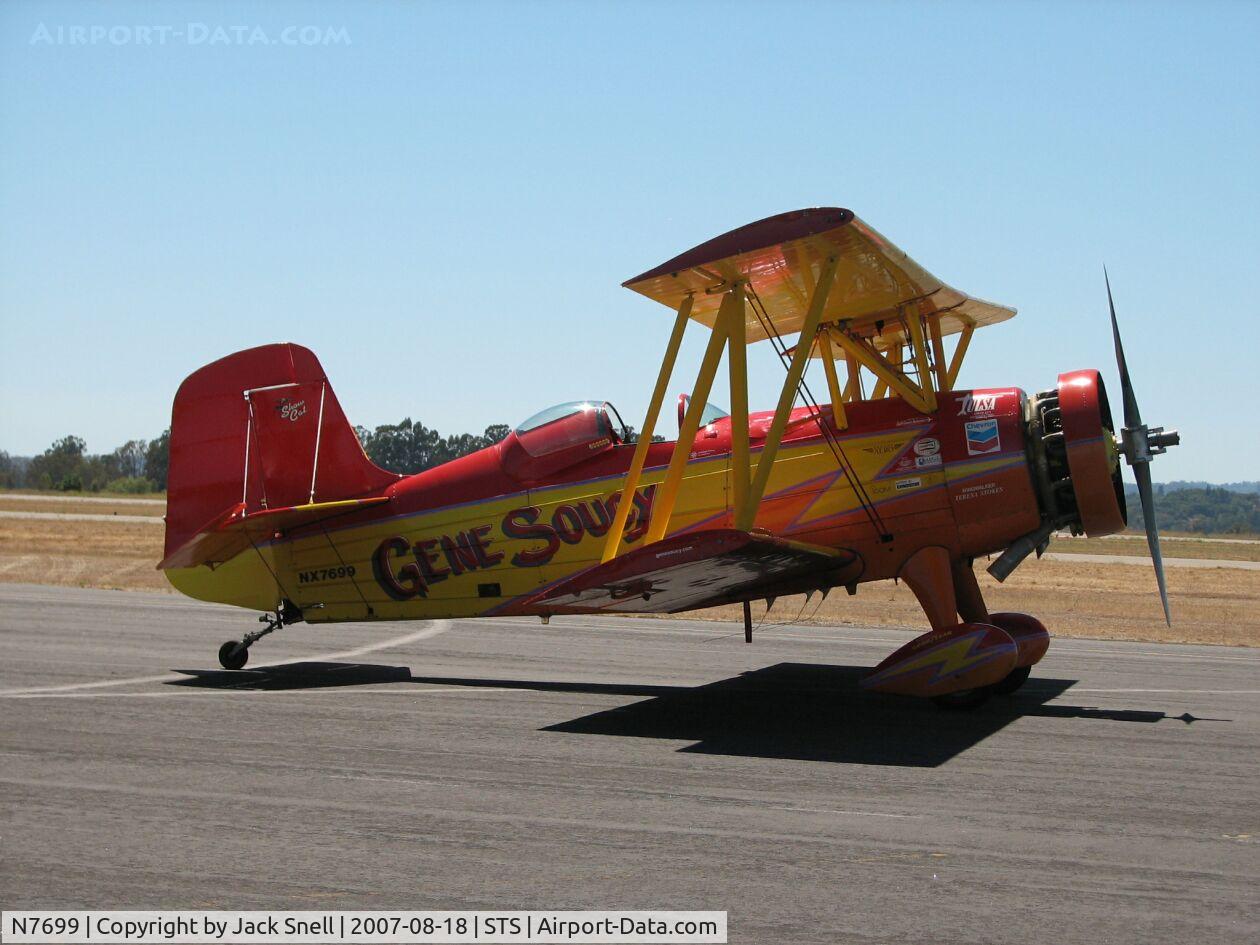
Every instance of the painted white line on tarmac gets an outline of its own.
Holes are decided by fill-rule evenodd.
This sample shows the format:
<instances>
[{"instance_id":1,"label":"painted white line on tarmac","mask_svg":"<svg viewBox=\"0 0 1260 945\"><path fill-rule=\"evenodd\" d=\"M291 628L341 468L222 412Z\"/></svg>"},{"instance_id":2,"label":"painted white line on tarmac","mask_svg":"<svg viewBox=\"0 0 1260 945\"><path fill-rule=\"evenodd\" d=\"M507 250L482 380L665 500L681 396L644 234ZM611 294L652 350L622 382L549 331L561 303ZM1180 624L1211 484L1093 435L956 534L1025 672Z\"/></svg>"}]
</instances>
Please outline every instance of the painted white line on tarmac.
<instances>
[{"instance_id":1,"label":"painted white line on tarmac","mask_svg":"<svg viewBox=\"0 0 1260 945\"><path fill-rule=\"evenodd\" d=\"M1260 539L1220 538L1180 535L1173 536L1167 535L1160 535L1163 542L1188 542L1250 545L1260 544ZM1146 538L1144 534L1130 533L1099 536L1100 540L1115 541L1145 542ZM1056 532L1052 537L1066 541L1070 541L1074 538L1068 532Z\"/></svg>"},{"instance_id":2,"label":"painted white line on tarmac","mask_svg":"<svg viewBox=\"0 0 1260 945\"><path fill-rule=\"evenodd\" d=\"M257 696L338 694L422 696L436 694L452 694L469 695L487 692L528 692L529 690L510 688L475 687L388 689L364 689L350 685L307 688L298 686L282 689L253 689L234 687L190 687L152 692L60 692L0 693L0 697L12 699L89 699L112 698L176 698L194 696L209 697L229 692L233 695Z\"/></svg>"},{"instance_id":3,"label":"painted white line on tarmac","mask_svg":"<svg viewBox=\"0 0 1260 945\"><path fill-rule=\"evenodd\" d=\"M79 496L17 493L1 492L0 497L0 502L6 502L11 500L36 502L89 503L132 505L166 506L165 500L159 499L148 499L122 496Z\"/></svg>"},{"instance_id":4,"label":"painted white line on tarmac","mask_svg":"<svg viewBox=\"0 0 1260 945\"><path fill-rule=\"evenodd\" d=\"M1137 555L1047 552L1041 558L1055 561L1112 565L1151 566L1151 560L1148 556ZM1260 561L1163 557L1163 565L1174 567L1204 569L1221 569L1260 570Z\"/></svg>"},{"instance_id":5,"label":"painted white line on tarmac","mask_svg":"<svg viewBox=\"0 0 1260 945\"><path fill-rule=\"evenodd\" d=\"M22 511L0 510L0 518L27 520L76 521L88 522L135 523L165 525L164 517L159 516L82 513L28 512Z\"/></svg>"},{"instance_id":6,"label":"painted white line on tarmac","mask_svg":"<svg viewBox=\"0 0 1260 945\"><path fill-rule=\"evenodd\" d=\"M1112 659L1123 658L1133 658L1145 660L1171 662L1247 663L1260 665L1260 657L1230 656L1217 656L1209 654L1185 654L1153 652L1149 651L1137 652L1127 650L1082 648L1071 649L1067 654L1059 653L1054 655L1070 655L1077 658ZM1083 638L1058 638L1051 634L1052 646L1066 642L1090 643L1111 641L1096 641ZM1170 643L1166 646L1205 646L1205 644L1188 644ZM1124 646L1131 646L1139 642L1114 641ZM1227 647L1231 649L1246 649L1242 647ZM1065 648L1059 646L1060 652Z\"/></svg>"},{"instance_id":7,"label":"painted white line on tarmac","mask_svg":"<svg viewBox=\"0 0 1260 945\"><path fill-rule=\"evenodd\" d=\"M752 804L757 810L777 810L789 812L833 814L837 815L875 817L899 819L925 819L927 815L843 809L809 808L790 806ZM339 780L430 785L443 783L437 779L430 779L360 775L328 774L327 778Z\"/></svg>"},{"instance_id":8,"label":"painted white line on tarmac","mask_svg":"<svg viewBox=\"0 0 1260 945\"><path fill-rule=\"evenodd\" d=\"M1260 689L1237 689L1229 690L1207 689L1166 689L1144 688L1081 688L1074 686L1063 693L1092 693L1096 694L1107 693L1138 693L1161 694L1203 694L1222 695L1245 694L1260 694Z\"/></svg>"},{"instance_id":9,"label":"painted white line on tarmac","mask_svg":"<svg viewBox=\"0 0 1260 945\"><path fill-rule=\"evenodd\" d=\"M837 814L842 815L876 817L903 819L924 819L927 815L917 814L907 814L839 809L803 808L799 807L767 805L762 809L778 810L792 812Z\"/></svg>"},{"instance_id":10,"label":"painted white line on tarmac","mask_svg":"<svg viewBox=\"0 0 1260 945\"><path fill-rule=\"evenodd\" d=\"M252 668L263 669L298 663L353 659L360 656L436 636L449 630L453 623L449 620L438 620L417 631L351 650L300 657L260 664ZM188 679L188 675L176 673L164 673L153 675L57 686L33 687L0 691L0 697L11 697L27 695L77 691Z\"/></svg>"}]
</instances>

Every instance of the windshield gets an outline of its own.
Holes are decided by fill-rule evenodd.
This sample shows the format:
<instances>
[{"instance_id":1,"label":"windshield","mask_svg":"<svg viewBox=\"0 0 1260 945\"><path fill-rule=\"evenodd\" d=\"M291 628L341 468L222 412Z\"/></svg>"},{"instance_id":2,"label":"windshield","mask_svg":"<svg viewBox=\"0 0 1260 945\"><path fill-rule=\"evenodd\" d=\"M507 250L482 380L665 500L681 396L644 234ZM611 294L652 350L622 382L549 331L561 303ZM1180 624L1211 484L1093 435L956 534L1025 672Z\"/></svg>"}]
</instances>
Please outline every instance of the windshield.
<instances>
[{"instance_id":1,"label":"windshield","mask_svg":"<svg viewBox=\"0 0 1260 945\"><path fill-rule=\"evenodd\" d=\"M597 401L576 401L559 404L538 412L519 424L516 429L517 434L524 433L574 414L597 410L601 403Z\"/></svg>"},{"instance_id":2,"label":"windshield","mask_svg":"<svg viewBox=\"0 0 1260 945\"><path fill-rule=\"evenodd\" d=\"M700 425L705 426L716 421L730 416L730 413L711 403L706 403L705 408L701 416Z\"/></svg>"},{"instance_id":3,"label":"windshield","mask_svg":"<svg viewBox=\"0 0 1260 945\"><path fill-rule=\"evenodd\" d=\"M699 425L703 427L730 416L729 412L711 403L706 403L700 418ZM679 395L677 416L679 428L681 429L686 412L689 408L690 402L690 396L684 393Z\"/></svg>"},{"instance_id":4,"label":"windshield","mask_svg":"<svg viewBox=\"0 0 1260 945\"><path fill-rule=\"evenodd\" d=\"M608 420L612 426L617 439L623 442L628 440L629 430L613 405L605 401L604 406Z\"/></svg>"}]
</instances>

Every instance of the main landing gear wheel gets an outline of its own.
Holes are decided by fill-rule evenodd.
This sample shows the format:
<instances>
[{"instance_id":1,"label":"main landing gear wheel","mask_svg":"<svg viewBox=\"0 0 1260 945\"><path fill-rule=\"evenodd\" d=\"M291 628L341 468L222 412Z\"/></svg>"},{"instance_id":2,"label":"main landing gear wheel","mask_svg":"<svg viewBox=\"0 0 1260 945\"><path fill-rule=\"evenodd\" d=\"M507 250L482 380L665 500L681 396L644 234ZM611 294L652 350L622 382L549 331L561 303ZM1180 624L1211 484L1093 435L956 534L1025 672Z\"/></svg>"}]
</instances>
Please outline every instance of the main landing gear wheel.
<instances>
[{"instance_id":1,"label":"main landing gear wheel","mask_svg":"<svg viewBox=\"0 0 1260 945\"><path fill-rule=\"evenodd\" d=\"M238 670L244 667L248 659L248 648L238 641L230 640L220 646L218 654L220 664L227 670Z\"/></svg>"},{"instance_id":2,"label":"main landing gear wheel","mask_svg":"<svg viewBox=\"0 0 1260 945\"><path fill-rule=\"evenodd\" d=\"M1016 667L1002 680L994 684L990 688L993 693L1001 695L1010 695L1020 688L1029 678L1032 666Z\"/></svg>"},{"instance_id":3,"label":"main landing gear wheel","mask_svg":"<svg viewBox=\"0 0 1260 945\"><path fill-rule=\"evenodd\" d=\"M974 709L985 703L990 696L993 687L985 687L963 690L934 697L932 701L940 709L956 711Z\"/></svg>"}]
</instances>

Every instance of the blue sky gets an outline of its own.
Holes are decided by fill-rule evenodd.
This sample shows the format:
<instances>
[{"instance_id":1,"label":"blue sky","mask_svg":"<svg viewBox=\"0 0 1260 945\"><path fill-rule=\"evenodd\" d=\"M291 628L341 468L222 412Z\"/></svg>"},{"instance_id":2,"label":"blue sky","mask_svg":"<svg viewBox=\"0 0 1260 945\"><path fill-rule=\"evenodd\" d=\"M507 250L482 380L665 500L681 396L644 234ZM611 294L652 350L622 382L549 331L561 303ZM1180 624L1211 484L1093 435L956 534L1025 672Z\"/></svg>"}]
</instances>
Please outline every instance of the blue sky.
<instances>
[{"instance_id":1,"label":"blue sky","mask_svg":"<svg viewBox=\"0 0 1260 945\"><path fill-rule=\"evenodd\" d=\"M289 339L317 351L352 421L370 426L410 416L448 433L516 422L552 402L602 396L639 424L669 327L668 311L619 287L619 282L715 234L775 212L818 204L849 207L956 288L1021 309L1016 321L977 334L960 384L1046 389L1060 371L1096 365L1116 388L1101 269L1109 266L1135 386L1147 421L1182 428L1184 445L1158 463L1154 478L1260 479L1260 448L1251 409L1260 339L1254 292L1260 277L1260 4L873 3L39 4L0 4L0 448L27 455L72 432L97 452L163 430L178 381L203 363L243 347ZM771 408L783 373L764 344L753 349L753 407ZM688 388L704 339L690 334L672 387ZM332 41L302 44L304 26L333 29Z\"/></svg>"}]
</instances>

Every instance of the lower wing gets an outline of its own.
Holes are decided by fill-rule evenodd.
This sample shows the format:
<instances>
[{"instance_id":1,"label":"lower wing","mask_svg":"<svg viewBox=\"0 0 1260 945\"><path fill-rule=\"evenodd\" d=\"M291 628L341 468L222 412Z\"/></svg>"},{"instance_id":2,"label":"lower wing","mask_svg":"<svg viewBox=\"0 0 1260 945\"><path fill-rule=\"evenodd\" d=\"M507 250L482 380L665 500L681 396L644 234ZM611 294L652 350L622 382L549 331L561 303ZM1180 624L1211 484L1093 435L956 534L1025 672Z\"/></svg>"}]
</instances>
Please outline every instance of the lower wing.
<instances>
[{"instance_id":1,"label":"lower wing","mask_svg":"<svg viewBox=\"0 0 1260 945\"><path fill-rule=\"evenodd\" d=\"M674 536L622 555L610 561L584 570L536 595L513 610L534 614L621 612L626 613L669 613L721 604L821 589L856 580L862 569L861 559L855 552L805 544L763 534L730 529L716 529Z\"/></svg>"}]
</instances>

